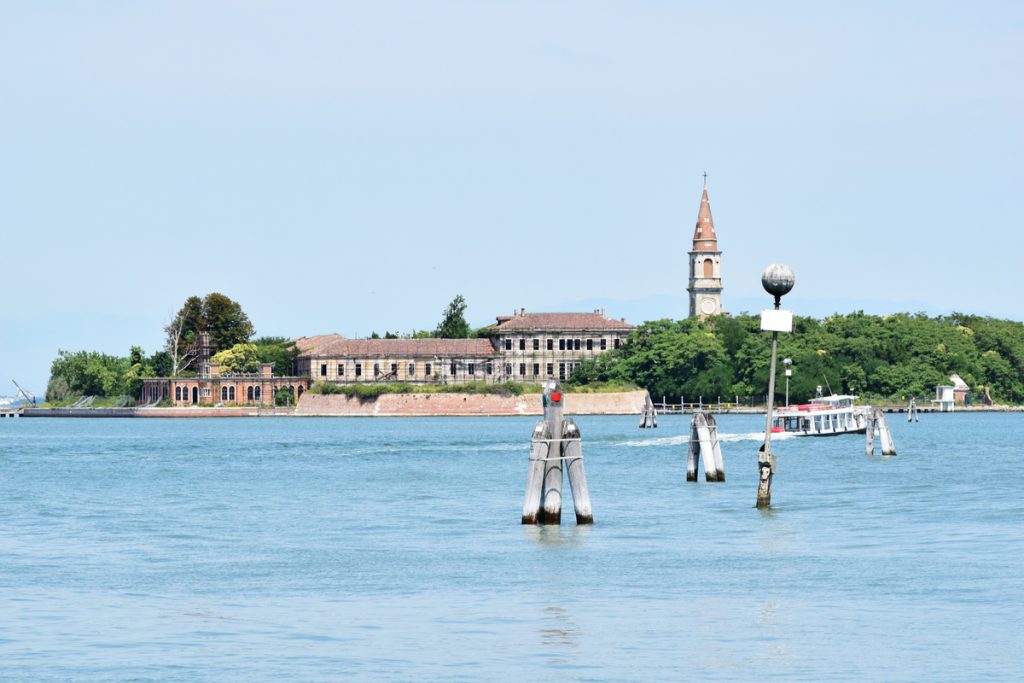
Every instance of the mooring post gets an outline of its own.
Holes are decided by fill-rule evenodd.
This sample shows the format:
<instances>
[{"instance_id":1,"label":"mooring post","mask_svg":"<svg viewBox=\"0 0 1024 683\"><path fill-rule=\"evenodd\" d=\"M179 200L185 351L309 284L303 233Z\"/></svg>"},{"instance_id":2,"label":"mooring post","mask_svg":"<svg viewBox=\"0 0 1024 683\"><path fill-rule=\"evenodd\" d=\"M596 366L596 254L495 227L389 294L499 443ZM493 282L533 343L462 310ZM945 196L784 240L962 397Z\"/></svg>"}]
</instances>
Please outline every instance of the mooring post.
<instances>
[{"instance_id":1,"label":"mooring post","mask_svg":"<svg viewBox=\"0 0 1024 683\"><path fill-rule=\"evenodd\" d=\"M772 478L775 472L775 457L771 450L771 443L776 367L778 332L792 332L792 312L780 310L781 298L791 290L795 283L794 274L788 266L781 264L771 264L764 271L761 278L763 287L768 293L774 296L774 310L763 310L761 317L761 331L772 331L768 394L766 398L766 414L765 439L758 456L759 481L756 502L756 508L769 507L771 503L771 488Z\"/></svg>"},{"instance_id":2,"label":"mooring post","mask_svg":"<svg viewBox=\"0 0 1024 683\"><path fill-rule=\"evenodd\" d=\"M688 461L686 479L689 482L697 482L700 451L700 444L696 421L698 413L694 413L691 422L690 438L688 444Z\"/></svg>"},{"instance_id":3,"label":"mooring post","mask_svg":"<svg viewBox=\"0 0 1024 683\"><path fill-rule=\"evenodd\" d=\"M896 448L886 418L880 409L876 409L878 413L877 421L882 454L887 456L896 455Z\"/></svg>"},{"instance_id":4,"label":"mooring post","mask_svg":"<svg viewBox=\"0 0 1024 683\"><path fill-rule=\"evenodd\" d=\"M562 393L559 383L550 383L543 394L544 408L545 431L550 434L544 468L542 496L541 524L560 524L562 503L563 467L562 453L563 413Z\"/></svg>"},{"instance_id":5,"label":"mooring post","mask_svg":"<svg viewBox=\"0 0 1024 683\"><path fill-rule=\"evenodd\" d=\"M691 420L691 428L688 449L687 481L697 482L698 478L699 461L703 455L704 462L705 480L709 482L725 482L724 467L720 443L717 432L717 426L714 418L710 411L696 411Z\"/></svg>"},{"instance_id":6,"label":"mooring post","mask_svg":"<svg viewBox=\"0 0 1024 683\"><path fill-rule=\"evenodd\" d=\"M720 440L717 431L717 424L715 418L711 415L708 416L709 429L712 442L712 448L718 482L725 482L724 461L722 453Z\"/></svg>"},{"instance_id":7,"label":"mooring post","mask_svg":"<svg viewBox=\"0 0 1024 683\"><path fill-rule=\"evenodd\" d=\"M543 482L545 458L547 457L550 434L546 433L547 422L542 419L536 424L531 441L531 449L528 467L528 474L522 516L522 524L536 524L540 521L542 486Z\"/></svg>"},{"instance_id":8,"label":"mooring post","mask_svg":"<svg viewBox=\"0 0 1024 683\"><path fill-rule=\"evenodd\" d=\"M866 419L866 446L865 444L866 455L870 456L874 456L874 433L876 428L875 409L871 409L867 414Z\"/></svg>"},{"instance_id":9,"label":"mooring post","mask_svg":"<svg viewBox=\"0 0 1024 683\"><path fill-rule=\"evenodd\" d=\"M572 495L577 524L593 524L593 516L583 460L581 436L579 429L574 420L565 418L563 434L562 451Z\"/></svg>"}]
</instances>

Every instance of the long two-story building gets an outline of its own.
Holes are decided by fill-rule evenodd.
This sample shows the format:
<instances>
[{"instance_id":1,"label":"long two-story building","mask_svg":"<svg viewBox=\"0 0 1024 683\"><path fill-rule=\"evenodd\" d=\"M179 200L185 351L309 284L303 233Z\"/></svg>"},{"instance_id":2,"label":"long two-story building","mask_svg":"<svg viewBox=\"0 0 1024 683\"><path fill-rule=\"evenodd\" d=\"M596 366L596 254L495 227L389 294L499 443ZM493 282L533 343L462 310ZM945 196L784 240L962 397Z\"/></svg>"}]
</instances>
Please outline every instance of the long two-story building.
<instances>
[{"instance_id":1,"label":"long two-story building","mask_svg":"<svg viewBox=\"0 0 1024 683\"><path fill-rule=\"evenodd\" d=\"M399 382L456 384L477 381L500 383L512 380L520 382L539 382L549 379L566 379L580 362L620 346L635 327L624 321L608 318L602 309L589 313L531 313L517 309L512 316L497 316L496 323L487 329L487 338L467 339L348 339L336 334L300 338L295 341L300 350L297 373L312 382L353 383Z\"/></svg>"}]
</instances>

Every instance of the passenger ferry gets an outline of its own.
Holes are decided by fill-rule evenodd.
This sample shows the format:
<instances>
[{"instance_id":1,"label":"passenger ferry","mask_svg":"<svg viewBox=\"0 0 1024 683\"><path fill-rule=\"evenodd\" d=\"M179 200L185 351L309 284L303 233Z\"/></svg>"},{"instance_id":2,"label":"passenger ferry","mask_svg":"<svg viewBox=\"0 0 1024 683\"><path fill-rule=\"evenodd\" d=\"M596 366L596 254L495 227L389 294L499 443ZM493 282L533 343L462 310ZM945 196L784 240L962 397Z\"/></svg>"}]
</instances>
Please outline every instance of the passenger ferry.
<instances>
[{"instance_id":1,"label":"passenger ferry","mask_svg":"<svg viewBox=\"0 0 1024 683\"><path fill-rule=\"evenodd\" d=\"M857 395L834 395L820 396L805 404L785 406L774 410L772 426L772 433L788 433L800 436L825 436L852 433L865 433L871 406L854 406Z\"/></svg>"}]
</instances>

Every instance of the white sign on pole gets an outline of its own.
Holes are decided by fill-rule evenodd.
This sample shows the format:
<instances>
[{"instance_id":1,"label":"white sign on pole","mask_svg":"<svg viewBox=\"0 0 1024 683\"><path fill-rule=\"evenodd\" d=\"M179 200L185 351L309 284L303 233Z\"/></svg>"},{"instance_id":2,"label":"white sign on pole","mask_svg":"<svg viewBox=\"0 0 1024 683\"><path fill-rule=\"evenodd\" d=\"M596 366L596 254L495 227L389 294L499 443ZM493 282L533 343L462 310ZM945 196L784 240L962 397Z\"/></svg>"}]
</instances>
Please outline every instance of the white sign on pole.
<instances>
[{"instance_id":1,"label":"white sign on pole","mask_svg":"<svg viewBox=\"0 0 1024 683\"><path fill-rule=\"evenodd\" d=\"M767 331L788 333L792 332L793 322L793 311L766 309L761 312L761 331Z\"/></svg>"}]
</instances>

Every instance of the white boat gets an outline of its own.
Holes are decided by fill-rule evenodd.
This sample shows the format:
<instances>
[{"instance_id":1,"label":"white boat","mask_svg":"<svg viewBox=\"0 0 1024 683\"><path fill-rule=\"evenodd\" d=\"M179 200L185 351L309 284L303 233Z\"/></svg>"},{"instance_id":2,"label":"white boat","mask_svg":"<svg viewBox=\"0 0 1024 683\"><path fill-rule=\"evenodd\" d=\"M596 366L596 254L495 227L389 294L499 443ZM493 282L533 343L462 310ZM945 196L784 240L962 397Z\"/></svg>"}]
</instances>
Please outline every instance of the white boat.
<instances>
[{"instance_id":1,"label":"white boat","mask_svg":"<svg viewBox=\"0 0 1024 683\"><path fill-rule=\"evenodd\" d=\"M792 405L778 408L773 411L772 433L786 433L801 436L826 436L851 433L865 433L871 406L854 406L854 401L859 397L851 395L834 395L817 397L806 404Z\"/></svg>"}]
</instances>

